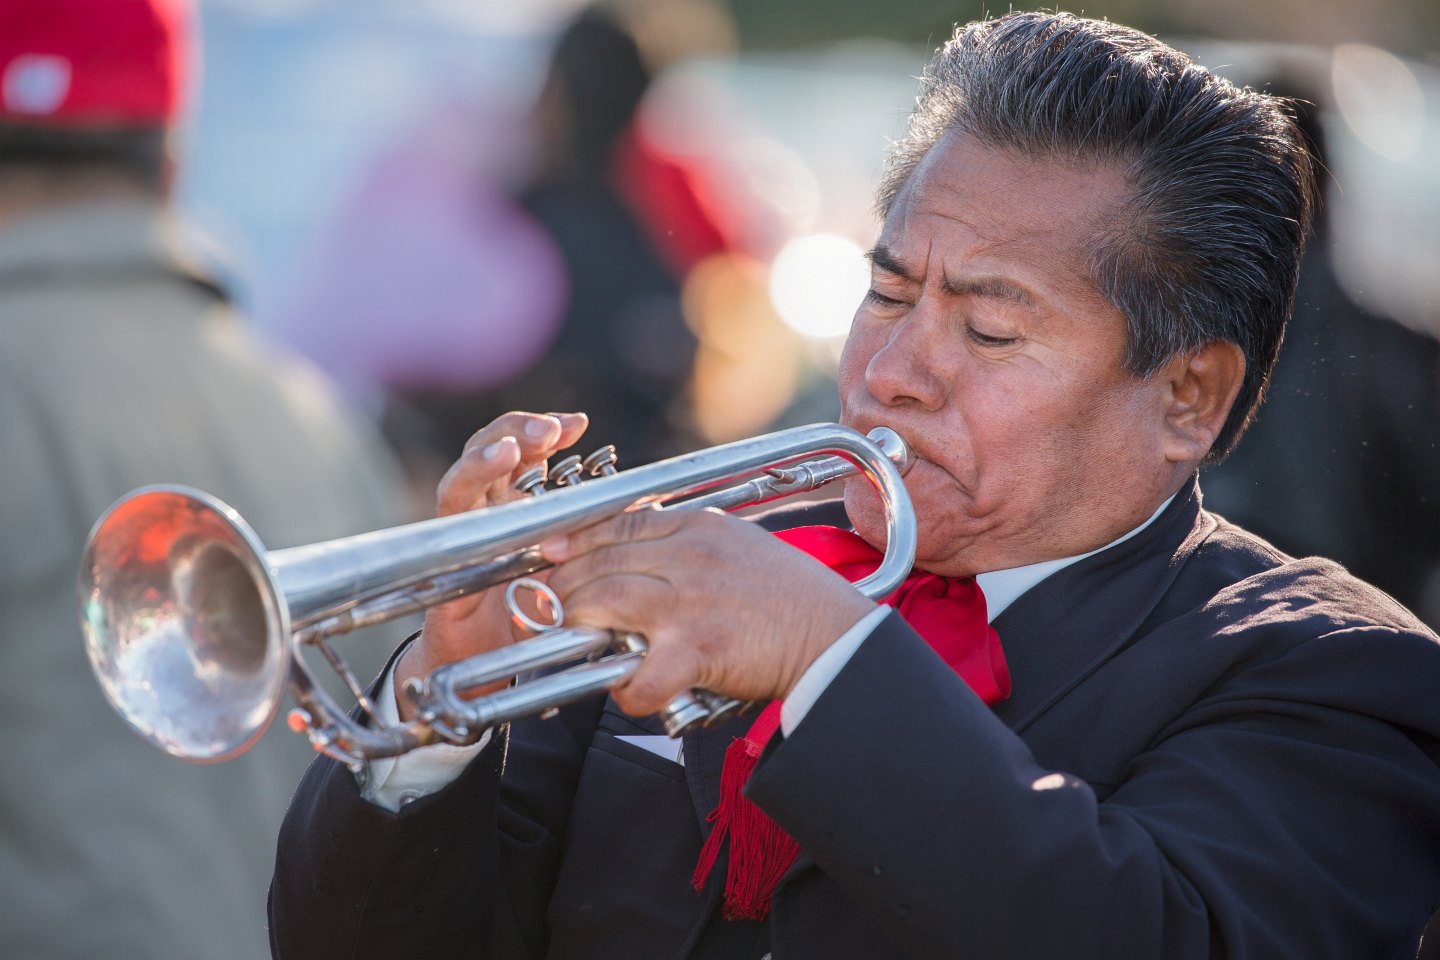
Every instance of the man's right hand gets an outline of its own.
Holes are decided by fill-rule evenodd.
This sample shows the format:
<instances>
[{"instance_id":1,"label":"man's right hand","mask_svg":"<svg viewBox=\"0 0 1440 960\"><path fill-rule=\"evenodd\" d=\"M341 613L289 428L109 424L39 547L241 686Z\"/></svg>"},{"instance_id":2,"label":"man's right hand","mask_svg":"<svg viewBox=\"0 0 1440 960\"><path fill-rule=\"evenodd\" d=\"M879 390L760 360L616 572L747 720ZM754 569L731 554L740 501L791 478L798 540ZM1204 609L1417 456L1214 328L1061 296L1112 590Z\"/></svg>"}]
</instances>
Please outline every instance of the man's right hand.
<instances>
[{"instance_id":1,"label":"man's right hand","mask_svg":"<svg viewBox=\"0 0 1440 960\"><path fill-rule=\"evenodd\" d=\"M584 413L537 414L513 411L498 418L471 436L461 455L442 478L437 491L437 516L448 516L506 502L524 496L514 486L520 474L548 459L555 452L577 442L589 424ZM505 585L501 585L428 609L421 634L396 664L394 682L398 692L411 677L423 678L439 667L519 640L504 602ZM412 708L406 697L397 697L401 721L409 721ZM491 687L475 691L476 696L507 686L502 680Z\"/></svg>"}]
</instances>

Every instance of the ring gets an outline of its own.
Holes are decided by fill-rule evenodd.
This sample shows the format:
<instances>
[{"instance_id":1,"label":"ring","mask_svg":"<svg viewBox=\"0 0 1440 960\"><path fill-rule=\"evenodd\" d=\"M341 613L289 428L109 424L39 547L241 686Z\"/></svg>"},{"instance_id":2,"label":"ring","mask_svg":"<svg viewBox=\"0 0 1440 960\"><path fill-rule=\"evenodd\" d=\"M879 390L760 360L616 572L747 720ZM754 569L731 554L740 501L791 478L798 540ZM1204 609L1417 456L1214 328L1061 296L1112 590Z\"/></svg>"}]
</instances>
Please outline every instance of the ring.
<instances>
[{"instance_id":1,"label":"ring","mask_svg":"<svg viewBox=\"0 0 1440 960\"><path fill-rule=\"evenodd\" d=\"M528 577L521 577L510 582L506 588L505 601L514 622L524 629L537 634L561 627L564 620L564 609L558 597L552 589L542 581ZM540 607L540 601L544 600L554 612L553 622L548 624L538 622L521 610L516 598L516 592L521 586L536 594L537 611Z\"/></svg>"}]
</instances>

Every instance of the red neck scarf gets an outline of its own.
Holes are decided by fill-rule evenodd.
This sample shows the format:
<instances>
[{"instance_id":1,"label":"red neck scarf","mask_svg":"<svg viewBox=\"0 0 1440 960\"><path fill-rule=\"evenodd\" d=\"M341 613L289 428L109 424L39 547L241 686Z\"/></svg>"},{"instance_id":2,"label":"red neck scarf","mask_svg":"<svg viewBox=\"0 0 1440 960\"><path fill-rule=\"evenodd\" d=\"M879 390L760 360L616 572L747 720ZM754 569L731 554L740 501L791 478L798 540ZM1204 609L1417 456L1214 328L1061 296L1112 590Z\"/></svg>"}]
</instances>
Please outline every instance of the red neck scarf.
<instances>
[{"instance_id":1,"label":"red neck scarf","mask_svg":"<svg viewBox=\"0 0 1440 960\"><path fill-rule=\"evenodd\" d=\"M702 849L692 880L697 891L702 890L728 836L731 843L724 897L723 918L762 921L767 915L775 888L799 851L798 844L743 794L743 788L762 751L780 725L781 701L774 701L763 710L745 736L734 740L727 751L722 770L720 804L707 818L714 826ZM1010 695L1010 678L997 635L988 624L984 597L973 578L950 579L914 570L898 589L880 602L893 607L985 703L992 705ZM834 527L801 527L776 533L782 540L816 558L854 583L878 568L882 556L854 533Z\"/></svg>"}]
</instances>

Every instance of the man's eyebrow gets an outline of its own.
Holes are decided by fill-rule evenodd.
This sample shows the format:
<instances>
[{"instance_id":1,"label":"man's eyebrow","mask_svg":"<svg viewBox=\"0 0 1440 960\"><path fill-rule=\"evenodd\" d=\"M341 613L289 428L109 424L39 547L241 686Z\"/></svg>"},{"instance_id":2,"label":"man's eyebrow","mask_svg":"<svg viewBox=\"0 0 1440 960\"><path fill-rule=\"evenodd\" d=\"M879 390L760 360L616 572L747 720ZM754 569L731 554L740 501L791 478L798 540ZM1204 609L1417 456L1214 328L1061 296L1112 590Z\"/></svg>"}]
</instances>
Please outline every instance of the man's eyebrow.
<instances>
[{"instance_id":1,"label":"man's eyebrow","mask_svg":"<svg viewBox=\"0 0 1440 960\"><path fill-rule=\"evenodd\" d=\"M865 254L866 258L876 267L887 273L907 279L913 279L909 270L896 254L883 244L878 244Z\"/></svg>"},{"instance_id":2,"label":"man's eyebrow","mask_svg":"<svg viewBox=\"0 0 1440 960\"><path fill-rule=\"evenodd\" d=\"M945 277L942 286L947 293L956 296L975 296L1001 300L1018 304L1032 310L1038 309L1035 298L1023 287L1003 277L995 276L981 276L956 279Z\"/></svg>"},{"instance_id":3,"label":"man's eyebrow","mask_svg":"<svg viewBox=\"0 0 1440 960\"><path fill-rule=\"evenodd\" d=\"M1038 305L1033 295L1023 287L1003 277L990 275L957 279L946 277L941 285L946 293L955 296L974 296L1000 300L1017 304L1032 310L1038 309ZM891 250L883 244L878 244L865 254L874 266L885 272L914 282L916 278L902 260Z\"/></svg>"}]
</instances>

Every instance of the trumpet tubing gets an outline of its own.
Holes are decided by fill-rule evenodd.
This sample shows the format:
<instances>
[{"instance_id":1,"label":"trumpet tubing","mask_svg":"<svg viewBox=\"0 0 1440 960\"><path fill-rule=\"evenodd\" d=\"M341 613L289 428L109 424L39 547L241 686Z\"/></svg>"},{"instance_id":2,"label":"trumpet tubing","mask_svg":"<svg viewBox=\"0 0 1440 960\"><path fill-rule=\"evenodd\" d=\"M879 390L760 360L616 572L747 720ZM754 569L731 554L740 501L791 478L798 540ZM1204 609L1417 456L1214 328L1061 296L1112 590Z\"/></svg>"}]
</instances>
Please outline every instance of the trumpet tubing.
<instances>
[{"instance_id":1,"label":"trumpet tubing","mask_svg":"<svg viewBox=\"0 0 1440 960\"><path fill-rule=\"evenodd\" d=\"M378 725L362 689L329 642L339 635L532 573L546 566L535 545L550 536L580 529L644 502L668 509L737 509L805 491L858 473L875 486L887 508L887 554L876 572L855 587L875 599L894 590L911 568L916 540L914 514L900 476L912 459L899 435L880 427L867 438L843 426L821 423L720 446L628 470L615 472L613 447L565 465L565 486L494 507L302 547L269 552L235 510L203 492L177 486L144 487L119 501L98 520L85 550L80 577L81 620L90 662L110 703L141 736L167 753L195 762L222 762L250 748L273 719L288 687L296 705L289 722L319 750L353 766L436 742L471 742L488 726L550 711L609 689L637 669L645 644L638 636L588 628L561 629L441 668L406 693L415 699L415 720L396 726ZM676 699L661 716L673 736L739 706L701 690ZM358 722L338 707L311 674L300 651L316 647L343 677L371 723ZM482 685L538 669L577 662L574 666L481 698L465 696ZM545 482L522 477L533 493ZM578 483L581 466L597 478Z\"/></svg>"}]
</instances>

